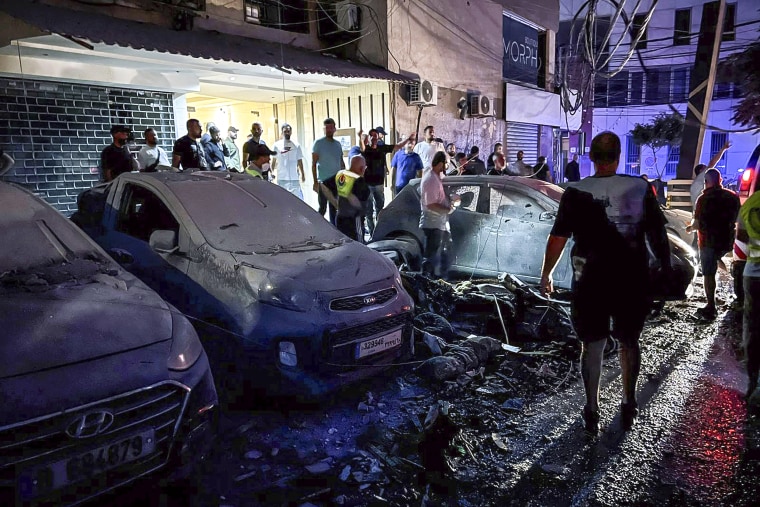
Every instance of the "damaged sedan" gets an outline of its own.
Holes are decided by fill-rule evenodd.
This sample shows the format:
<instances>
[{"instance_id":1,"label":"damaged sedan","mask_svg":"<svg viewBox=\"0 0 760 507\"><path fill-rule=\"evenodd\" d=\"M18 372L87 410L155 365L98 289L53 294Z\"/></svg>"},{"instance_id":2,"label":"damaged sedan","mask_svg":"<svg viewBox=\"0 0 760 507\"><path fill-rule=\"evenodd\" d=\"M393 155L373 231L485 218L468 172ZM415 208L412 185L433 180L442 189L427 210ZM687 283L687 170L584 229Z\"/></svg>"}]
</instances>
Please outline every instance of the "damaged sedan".
<instances>
[{"instance_id":1,"label":"damaged sedan","mask_svg":"<svg viewBox=\"0 0 760 507\"><path fill-rule=\"evenodd\" d=\"M402 287L397 267L384 256L344 236L305 203L274 184L244 175L209 172L181 173L163 172L122 175L113 182L80 194L79 211L72 218L125 267L187 315L191 317L212 360L217 381L232 398L246 393L248 387L262 388L269 393L312 397L321 395L355 379L375 373L409 351L413 303Z\"/></svg>"},{"instance_id":2,"label":"damaged sedan","mask_svg":"<svg viewBox=\"0 0 760 507\"><path fill-rule=\"evenodd\" d=\"M4 331L0 344L0 505L67 505L82 502L129 483L144 475L158 473L173 480L186 476L197 462L209 452L216 431L217 397L207 357L190 322L136 278L123 270L83 233L44 201L18 186L0 182L0 198L6 209L0 216L3 241L0 250L0 325Z\"/></svg>"},{"instance_id":3,"label":"damaged sedan","mask_svg":"<svg viewBox=\"0 0 760 507\"><path fill-rule=\"evenodd\" d=\"M563 189L558 186L535 179L505 176L451 176L442 181L447 195L458 195L462 202L449 219L452 240L448 254L451 275L455 277L495 277L502 273L511 273L527 283L538 283L546 240L553 226ZM399 265L405 264L413 270L420 269L425 235L419 227L420 205L419 180L412 180L381 213L369 247L386 254ZM696 263L692 249L679 235L684 234L683 215L666 210L665 215L674 273L667 281L654 280L654 290L660 299L681 299L691 288L691 284L696 274ZM554 272L554 284L556 288L569 290L572 282L572 267L569 253L571 249L566 247Z\"/></svg>"}]
</instances>

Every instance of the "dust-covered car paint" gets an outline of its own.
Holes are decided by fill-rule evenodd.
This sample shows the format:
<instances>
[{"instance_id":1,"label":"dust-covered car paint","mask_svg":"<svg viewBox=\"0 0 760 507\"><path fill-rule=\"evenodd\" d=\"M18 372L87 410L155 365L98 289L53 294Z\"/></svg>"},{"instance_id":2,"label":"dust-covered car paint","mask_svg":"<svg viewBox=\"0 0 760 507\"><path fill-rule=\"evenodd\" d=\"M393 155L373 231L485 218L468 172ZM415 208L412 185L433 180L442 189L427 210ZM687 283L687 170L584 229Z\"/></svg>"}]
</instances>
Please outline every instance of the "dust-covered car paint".
<instances>
[{"instance_id":1,"label":"dust-covered car paint","mask_svg":"<svg viewBox=\"0 0 760 507\"><path fill-rule=\"evenodd\" d=\"M528 283L539 283L546 240L553 226L563 189L558 186L536 179L506 176L453 176L442 179L447 195L457 194L461 199L459 207L449 217L452 240L449 255L450 273L455 276L478 276L493 277L505 272L512 274ZM420 207L419 180L412 180L386 207L380 214L369 247L385 253L399 263L405 263L413 269L419 269L424 242L424 234L419 227ZM655 279L655 292L664 294L667 299L680 297L687 292L696 273L693 249L678 236L683 228L683 215L666 210L666 215L672 262L676 273L665 283ZM571 242L565 249L553 273L554 287L562 289L570 289L572 281Z\"/></svg>"},{"instance_id":2,"label":"dust-covered car paint","mask_svg":"<svg viewBox=\"0 0 760 507\"><path fill-rule=\"evenodd\" d=\"M215 434L216 393L208 361L195 331L188 320L132 275L124 271L78 228L39 198L15 185L0 183L0 199L5 207L0 219L0 326L3 330L0 346L0 505L66 505L83 501L155 472L177 477L188 473L193 463L208 453Z\"/></svg>"},{"instance_id":3,"label":"dust-covered car paint","mask_svg":"<svg viewBox=\"0 0 760 507\"><path fill-rule=\"evenodd\" d=\"M349 381L379 372L377 365L390 363L410 350L412 300L403 289L396 266L384 256L344 236L305 203L274 184L244 175L198 172L190 174L166 172L122 175L109 185L97 187L80 195L80 211L72 218L125 267L193 319L213 363L221 365L214 373L221 384L256 384L273 393L319 395Z\"/></svg>"}]
</instances>

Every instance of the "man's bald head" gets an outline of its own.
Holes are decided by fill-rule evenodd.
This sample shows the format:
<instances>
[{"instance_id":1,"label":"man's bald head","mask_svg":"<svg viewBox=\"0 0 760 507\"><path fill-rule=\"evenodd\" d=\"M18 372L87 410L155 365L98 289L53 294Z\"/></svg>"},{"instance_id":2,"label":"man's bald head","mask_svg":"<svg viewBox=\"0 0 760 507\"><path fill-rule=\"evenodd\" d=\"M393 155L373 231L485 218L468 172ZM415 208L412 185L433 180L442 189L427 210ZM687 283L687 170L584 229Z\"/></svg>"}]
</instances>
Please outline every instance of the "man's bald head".
<instances>
[{"instance_id":1,"label":"man's bald head","mask_svg":"<svg viewBox=\"0 0 760 507\"><path fill-rule=\"evenodd\" d=\"M609 168L614 167L616 170L619 162L621 151L621 145L620 138L614 132L606 131L595 136L592 141L589 154L590 158L595 164L596 168Z\"/></svg>"},{"instance_id":2,"label":"man's bald head","mask_svg":"<svg viewBox=\"0 0 760 507\"><path fill-rule=\"evenodd\" d=\"M705 188L709 187L718 186L722 183L722 178L721 174L718 170L714 168L709 168L705 173Z\"/></svg>"},{"instance_id":3,"label":"man's bald head","mask_svg":"<svg viewBox=\"0 0 760 507\"><path fill-rule=\"evenodd\" d=\"M360 155L358 155L351 158L349 165L349 170L361 176L363 176L366 169L366 161L364 157Z\"/></svg>"}]
</instances>

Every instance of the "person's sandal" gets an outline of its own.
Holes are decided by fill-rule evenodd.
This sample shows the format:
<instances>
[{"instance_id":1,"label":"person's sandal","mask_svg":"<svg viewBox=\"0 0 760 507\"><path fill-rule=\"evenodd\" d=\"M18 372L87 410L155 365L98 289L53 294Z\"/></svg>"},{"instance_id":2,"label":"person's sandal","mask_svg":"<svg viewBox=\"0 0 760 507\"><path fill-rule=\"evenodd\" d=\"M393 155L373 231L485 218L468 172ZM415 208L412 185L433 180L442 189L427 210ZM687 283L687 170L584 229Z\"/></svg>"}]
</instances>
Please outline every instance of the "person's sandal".
<instances>
[{"instance_id":1,"label":"person's sandal","mask_svg":"<svg viewBox=\"0 0 760 507\"><path fill-rule=\"evenodd\" d=\"M600 421L599 411L594 411L590 410L588 406L584 406L582 414L584 422L584 428L587 433L594 436L598 434L599 430L599 419Z\"/></svg>"},{"instance_id":2,"label":"person's sandal","mask_svg":"<svg viewBox=\"0 0 760 507\"><path fill-rule=\"evenodd\" d=\"M625 403L621 404L621 416L622 424L624 431L629 431L633 426L639 414L637 403L635 401L633 402Z\"/></svg>"},{"instance_id":3,"label":"person's sandal","mask_svg":"<svg viewBox=\"0 0 760 507\"><path fill-rule=\"evenodd\" d=\"M708 307L702 307L696 310L697 316L703 319L708 320L714 320L717 316L717 309L711 309Z\"/></svg>"}]
</instances>

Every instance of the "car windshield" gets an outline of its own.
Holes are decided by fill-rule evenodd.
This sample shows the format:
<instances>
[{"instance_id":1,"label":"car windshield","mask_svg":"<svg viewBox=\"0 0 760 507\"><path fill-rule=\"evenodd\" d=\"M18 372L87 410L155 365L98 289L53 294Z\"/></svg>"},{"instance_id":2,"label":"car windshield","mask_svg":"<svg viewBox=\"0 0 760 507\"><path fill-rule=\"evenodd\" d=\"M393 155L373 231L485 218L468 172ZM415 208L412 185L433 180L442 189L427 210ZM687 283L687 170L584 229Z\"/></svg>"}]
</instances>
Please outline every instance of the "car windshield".
<instances>
[{"instance_id":1,"label":"car windshield","mask_svg":"<svg viewBox=\"0 0 760 507\"><path fill-rule=\"evenodd\" d=\"M237 180L233 183L220 179L209 179L203 181L189 180L172 184L171 188L210 245L217 249L238 253L252 253L273 254L286 252L333 248L343 243L346 238L308 205L279 186L256 179Z\"/></svg>"},{"instance_id":2,"label":"car windshield","mask_svg":"<svg viewBox=\"0 0 760 507\"><path fill-rule=\"evenodd\" d=\"M78 259L93 259L102 261L104 257L94 244L89 241L85 234L56 211L25 191L10 185L0 184L0 199L4 205L4 210L0 215L0 235L3 239L0 249L0 277L6 276L10 273L21 273L37 268L74 262Z\"/></svg>"}]
</instances>

